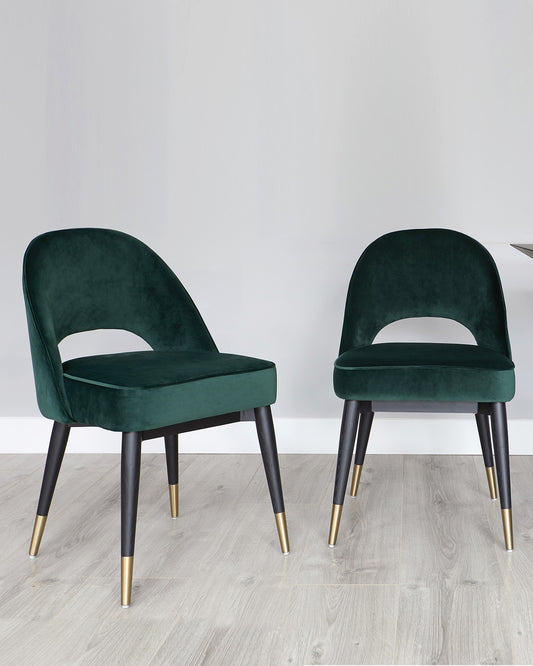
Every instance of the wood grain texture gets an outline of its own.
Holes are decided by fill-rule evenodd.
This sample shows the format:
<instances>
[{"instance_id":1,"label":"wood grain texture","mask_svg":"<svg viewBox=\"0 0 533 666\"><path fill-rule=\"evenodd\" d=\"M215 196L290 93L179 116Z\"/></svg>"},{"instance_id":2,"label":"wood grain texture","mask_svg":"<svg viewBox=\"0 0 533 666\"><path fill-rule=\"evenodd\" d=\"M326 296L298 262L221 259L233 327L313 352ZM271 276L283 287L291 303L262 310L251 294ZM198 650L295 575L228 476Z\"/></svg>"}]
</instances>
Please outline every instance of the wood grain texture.
<instances>
[{"instance_id":1,"label":"wood grain texture","mask_svg":"<svg viewBox=\"0 0 533 666\"><path fill-rule=\"evenodd\" d=\"M317 508L316 519L312 521L305 555L298 579L300 583L386 584L399 582L403 492L403 456L376 456L368 455L364 465L357 497L352 499L347 488L336 548L327 547L328 533L332 502L333 480L326 497Z\"/></svg>"},{"instance_id":2,"label":"wood grain texture","mask_svg":"<svg viewBox=\"0 0 533 666\"><path fill-rule=\"evenodd\" d=\"M38 559L30 560L27 553L44 463L44 455L0 456L0 663L8 665L170 663L207 665L244 664L414 664L533 663L533 567L532 456L511 459L515 552L504 551L499 503L489 500L482 456L367 456L357 499L347 496L336 549L326 547L336 456L279 456L292 552L288 557L281 553L260 455L180 455L180 518L170 519L164 454L146 454L142 459L132 607L120 608L120 456L66 454Z\"/></svg>"},{"instance_id":3,"label":"wood grain texture","mask_svg":"<svg viewBox=\"0 0 533 666\"><path fill-rule=\"evenodd\" d=\"M400 583L426 586L441 583L469 584L483 582L493 584L502 582L495 550L495 545L484 506L488 501L485 486L481 489L478 476L471 456L430 456L410 455L405 457L404 476L403 526Z\"/></svg>"},{"instance_id":4,"label":"wood grain texture","mask_svg":"<svg viewBox=\"0 0 533 666\"><path fill-rule=\"evenodd\" d=\"M514 659L514 663L526 664L533 663L533 642L531 628L533 625L533 495L531 479L533 478L533 456L511 456L511 483L513 506L514 550L510 553L505 551L499 502L486 502L485 507L495 544L496 553L506 593L507 613L507 623L510 627L510 633ZM481 465L477 469L480 479L484 470Z\"/></svg>"},{"instance_id":5,"label":"wood grain texture","mask_svg":"<svg viewBox=\"0 0 533 666\"><path fill-rule=\"evenodd\" d=\"M396 644L394 662L400 664L513 664L511 641L507 625L507 607L504 586L479 584L467 585L441 585L429 587L401 586Z\"/></svg>"},{"instance_id":6,"label":"wood grain texture","mask_svg":"<svg viewBox=\"0 0 533 666\"><path fill-rule=\"evenodd\" d=\"M298 585L293 588L289 609L289 618L296 618L289 625L283 650L282 664L392 664L397 620L399 587L383 585L370 586L358 585Z\"/></svg>"}]
</instances>

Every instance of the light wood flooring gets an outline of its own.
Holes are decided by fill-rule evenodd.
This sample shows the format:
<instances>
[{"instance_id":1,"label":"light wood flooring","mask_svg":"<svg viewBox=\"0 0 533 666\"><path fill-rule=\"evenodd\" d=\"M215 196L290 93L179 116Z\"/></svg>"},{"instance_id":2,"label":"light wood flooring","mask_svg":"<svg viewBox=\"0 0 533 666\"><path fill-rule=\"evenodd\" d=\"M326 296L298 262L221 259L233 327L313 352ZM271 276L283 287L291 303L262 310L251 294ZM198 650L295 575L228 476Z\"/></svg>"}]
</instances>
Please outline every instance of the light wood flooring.
<instances>
[{"instance_id":1,"label":"light wood flooring","mask_svg":"<svg viewBox=\"0 0 533 666\"><path fill-rule=\"evenodd\" d=\"M132 607L120 608L120 469L118 456L66 454L38 558L31 561L27 553L44 463L42 455L0 455L0 665L121 664L211 664L215 665L310 664L533 664L533 456L511 458L515 552L504 551L499 503L490 500L481 456L367 456L357 499L346 498L336 549L327 546L335 466L335 455L280 455L291 551L287 557L281 554L259 455L181 455L180 519L170 519L164 455L144 454L142 462Z\"/></svg>"}]
</instances>

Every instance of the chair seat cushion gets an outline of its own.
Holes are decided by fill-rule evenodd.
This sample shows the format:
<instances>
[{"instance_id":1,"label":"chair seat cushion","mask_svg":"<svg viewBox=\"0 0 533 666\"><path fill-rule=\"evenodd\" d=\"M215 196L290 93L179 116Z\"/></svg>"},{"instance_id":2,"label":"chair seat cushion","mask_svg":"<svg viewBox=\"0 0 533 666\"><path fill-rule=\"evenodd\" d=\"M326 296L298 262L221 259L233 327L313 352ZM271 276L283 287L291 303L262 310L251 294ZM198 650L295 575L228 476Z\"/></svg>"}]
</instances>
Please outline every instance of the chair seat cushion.
<instances>
[{"instance_id":1,"label":"chair seat cushion","mask_svg":"<svg viewBox=\"0 0 533 666\"><path fill-rule=\"evenodd\" d=\"M514 364L506 355L474 345L429 343L383 343L350 349L336 359L334 369L334 387L336 395L342 399L361 400L442 401L505 402L512 399L515 389Z\"/></svg>"},{"instance_id":2,"label":"chair seat cushion","mask_svg":"<svg viewBox=\"0 0 533 666\"><path fill-rule=\"evenodd\" d=\"M272 404L276 398L276 369L272 362L244 356L207 351L173 352L143 351L84 357L66 361L63 365L65 388L73 421L102 427L114 431L140 431Z\"/></svg>"}]
</instances>

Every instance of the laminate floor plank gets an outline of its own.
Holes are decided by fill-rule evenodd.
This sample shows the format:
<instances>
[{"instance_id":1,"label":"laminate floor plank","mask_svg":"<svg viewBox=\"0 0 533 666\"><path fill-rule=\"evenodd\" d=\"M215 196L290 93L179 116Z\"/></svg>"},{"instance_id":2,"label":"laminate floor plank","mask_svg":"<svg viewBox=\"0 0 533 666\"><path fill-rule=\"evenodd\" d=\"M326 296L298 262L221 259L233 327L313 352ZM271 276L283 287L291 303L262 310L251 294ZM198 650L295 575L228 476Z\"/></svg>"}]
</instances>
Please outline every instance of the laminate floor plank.
<instances>
[{"instance_id":1,"label":"laminate floor plank","mask_svg":"<svg viewBox=\"0 0 533 666\"><path fill-rule=\"evenodd\" d=\"M386 585L295 585L292 590L281 664L390 664L393 660L399 597L399 587Z\"/></svg>"},{"instance_id":2,"label":"laminate floor plank","mask_svg":"<svg viewBox=\"0 0 533 666\"><path fill-rule=\"evenodd\" d=\"M484 583L493 584L502 582L490 526L484 506L486 498L479 485L479 479L471 456L438 456L406 455L405 459L404 478L403 527L400 583L426 586L437 583Z\"/></svg>"},{"instance_id":3,"label":"laminate floor plank","mask_svg":"<svg viewBox=\"0 0 533 666\"><path fill-rule=\"evenodd\" d=\"M65 456L56 487L38 558L30 560L28 552L42 479L45 457L40 457L41 468L34 469L27 477L24 484L16 483L11 487L10 496L2 499L0 517L0 533L2 537L3 551L0 560L0 581L4 575L11 575L14 570L18 572L26 571L30 575L41 567L45 568L50 559L41 560L41 556L47 553L59 553L80 535L81 522L75 512L81 497L94 494L94 502L97 503L96 488L100 488L103 478L110 473L120 460L117 456L93 456L89 454L70 454ZM38 456L32 455L29 459L34 459Z\"/></svg>"},{"instance_id":4,"label":"laminate floor plank","mask_svg":"<svg viewBox=\"0 0 533 666\"><path fill-rule=\"evenodd\" d=\"M507 608L514 659L514 663L527 664L533 663L533 641L530 633L533 622L533 495L531 488L531 479L533 475L533 456L511 456L511 482L513 513L514 541L514 551L509 553L505 550L500 506L500 502L486 502L485 507L495 544L496 553L506 593ZM485 469L482 464L477 468L481 480Z\"/></svg>"},{"instance_id":5,"label":"laminate floor plank","mask_svg":"<svg viewBox=\"0 0 533 666\"><path fill-rule=\"evenodd\" d=\"M46 457L44 454L24 454L24 464L21 466L21 454L5 454L0 454L0 484L3 486L15 478L23 479L25 475L30 474L36 470L43 470Z\"/></svg>"},{"instance_id":6,"label":"laminate floor plank","mask_svg":"<svg viewBox=\"0 0 533 666\"><path fill-rule=\"evenodd\" d=\"M44 666L58 664L93 663L139 663L138 655L143 654L142 663L153 655L172 628L161 614L153 608L150 601L145 600L144 612L130 613L130 609L122 609L117 602L119 595L119 585L110 586L108 580L101 581L92 579L74 586L57 581L49 582L42 591L42 597L55 596L51 586L56 585L56 593L61 595L61 607L51 614L19 624L3 637L2 651L7 660L12 656L13 663ZM161 583L153 580L152 589L157 599Z\"/></svg>"},{"instance_id":7,"label":"laminate floor plank","mask_svg":"<svg viewBox=\"0 0 533 666\"><path fill-rule=\"evenodd\" d=\"M279 456L281 477L285 503L286 505L319 503L324 500L335 472L335 457L330 455L315 455L311 456L299 454L283 454ZM241 498L241 502L261 503L270 501L265 474L262 463L257 470L251 482Z\"/></svg>"},{"instance_id":8,"label":"laminate floor plank","mask_svg":"<svg viewBox=\"0 0 533 666\"><path fill-rule=\"evenodd\" d=\"M250 481L259 463L257 456L245 455L240 456L224 455L213 456L200 455L191 457L191 464L180 473L180 516L174 521L170 516L167 484L163 486L158 482L157 464L141 464L141 475L136 535L134 568L137 576L155 578L170 578L194 571L201 567L203 562L218 546L222 524L228 527L221 533L235 532L235 525L239 525L239 514L245 513L245 509L238 507L237 501ZM118 560L106 557L94 572L98 577L114 575ZM275 536L275 521L265 506L265 518L271 518L270 534ZM119 536L119 522L117 522L117 539ZM154 550L153 543L158 543L158 548Z\"/></svg>"},{"instance_id":9,"label":"laminate floor plank","mask_svg":"<svg viewBox=\"0 0 533 666\"><path fill-rule=\"evenodd\" d=\"M203 507L208 507L217 504L228 506L239 500L251 482L261 465L261 460L258 455L250 454L223 454L213 455L201 454L195 455L190 465L180 476L180 494L184 511L190 510L197 512Z\"/></svg>"},{"instance_id":10,"label":"laminate floor plank","mask_svg":"<svg viewBox=\"0 0 533 666\"><path fill-rule=\"evenodd\" d=\"M481 583L468 585L443 584L430 587L419 587L412 585L401 585L396 645L394 664L514 664L507 619L508 613L504 585L488 585Z\"/></svg>"},{"instance_id":11,"label":"laminate floor plank","mask_svg":"<svg viewBox=\"0 0 533 666\"><path fill-rule=\"evenodd\" d=\"M156 664L172 663L180 655L181 664L201 664L217 666L221 664L246 666L250 664L265 665L280 663L283 638L288 610L289 594L287 589L256 582L247 577L222 576L218 575L205 576L202 583L194 585L194 594L190 588L184 587L183 594L189 601L181 610L177 619L184 632L170 632L151 663Z\"/></svg>"},{"instance_id":12,"label":"laminate floor plank","mask_svg":"<svg viewBox=\"0 0 533 666\"><path fill-rule=\"evenodd\" d=\"M245 576L252 580L260 579L280 582L296 574L297 569L301 566L303 535L298 528L298 517L304 515L308 516L312 513L299 506L293 507L288 525L291 551L290 555L284 555L281 551L275 520L271 507L263 504L255 505L238 505L231 514L219 510L216 532L217 536L213 538L213 531L210 543L206 545L204 556L198 559L197 568L206 571L212 571L222 576L228 573L234 576Z\"/></svg>"},{"instance_id":13,"label":"laminate floor plank","mask_svg":"<svg viewBox=\"0 0 533 666\"><path fill-rule=\"evenodd\" d=\"M298 583L390 584L399 582L403 489L403 456L367 455L365 461L357 496L353 499L349 494L350 480L344 502L336 548L328 548L328 540L333 490L333 479L329 484L327 496L317 509L317 516L309 524L309 535L303 563L298 578Z\"/></svg>"},{"instance_id":14,"label":"laminate floor plank","mask_svg":"<svg viewBox=\"0 0 533 666\"><path fill-rule=\"evenodd\" d=\"M120 566L120 455L110 454L96 457L105 459L97 461L92 475L86 475L85 458L81 462L78 468L61 470L58 482L57 493L54 497L38 557L30 562L34 572L42 576L48 575L64 579L109 576L116 576ZM170 517L165 461L164 454L144 454L142 458L137 531L141 533L147 513L149 524L153 513L157 511L166 525L174 522ZM70 493L69 489L72 484L80 494ZM59 483L63 472L66 477L60 487ZM182 467L188 467L188 461Z\"/></svg>"}]
</instances>

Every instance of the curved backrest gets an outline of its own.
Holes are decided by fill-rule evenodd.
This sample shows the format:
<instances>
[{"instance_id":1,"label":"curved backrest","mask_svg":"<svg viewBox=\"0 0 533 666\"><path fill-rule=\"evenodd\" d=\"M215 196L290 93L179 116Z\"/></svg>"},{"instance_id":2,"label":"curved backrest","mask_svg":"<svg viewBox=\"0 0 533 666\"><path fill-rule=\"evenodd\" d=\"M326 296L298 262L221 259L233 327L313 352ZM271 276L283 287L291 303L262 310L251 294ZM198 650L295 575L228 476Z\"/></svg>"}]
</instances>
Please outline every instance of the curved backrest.
<instances>
[{"instance_id":1,"label":"curved backrest","mask_svg":"<svg viewBox=\"0 0 533 666\"><path fill-rule=\"evenodd\" d=\"M371 344L378 332L385 326L397 320L414 317L441 317L455 320L470 330L478 345L511 356L507 330L505 304L497 268L489 252L477 241L462 233L445 229L416 229L389 233L377 239L364 251L353 272L348 291L340 349L340 353L352 348Z\"/></svg>"},{"instance_id":2,"label":"curved backrest","mask_svg":"<svg viewBox=\"0 0 533 666\"><path fill-rule=\"evenodd\" d=\"M124 233L107 229L88 228L54 231L38 236L29 244L24 257L23 282L38 403L43 415L61 422L69 422L68 406L64 390L58 343L70 334L97 329L123 329L141 336L154 350L216 350L216 346L192 300L174 273L153 251L140 241Z\"/></svg>"}]
</instances>

